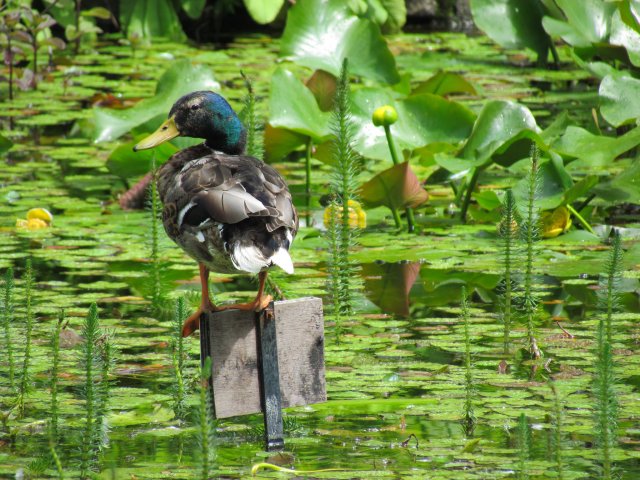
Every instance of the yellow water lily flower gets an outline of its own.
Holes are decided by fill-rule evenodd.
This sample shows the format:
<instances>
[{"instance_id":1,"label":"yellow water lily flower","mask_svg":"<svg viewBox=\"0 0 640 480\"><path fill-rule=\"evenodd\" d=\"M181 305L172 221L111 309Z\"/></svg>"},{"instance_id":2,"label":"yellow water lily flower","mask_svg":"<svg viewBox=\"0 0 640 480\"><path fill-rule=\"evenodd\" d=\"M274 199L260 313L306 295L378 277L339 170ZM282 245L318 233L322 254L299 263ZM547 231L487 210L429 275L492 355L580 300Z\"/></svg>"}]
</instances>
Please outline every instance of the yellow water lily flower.
<instances>
[{"instance_id":1,"label":"yellow water lily flower","mask_svg":"<svg viewBox=\"0 0 640 480\"><path fill-rule=\"evenodd\" d=\"M41 208L34 208L27 211L26 219L16 219L16 227L29 230L36 230L50 227L53 220L53 216L47 209Z\"/></svg>"},{"instance_id":2,"label":"yellow water lily flower","mask_svg":"<svg viewBox=\"0 0 640 480\"><path fill-rule=\"evenodd\" d=\"M348 200L349 220L349 224L350 228L358 228L362 229L366 227L366 214L360 203L353 200ZM323 221L325 227L329 228L332 216L336 218L341 218L343 207L334 203L333 203L324 210Z\"/></svg>"},{"instance_id":3,"label":"yellow water lily flower","mask_svg":"<svg viewBox=\"0 0 640 480\"><path fill-rule=\"evenodd\" d=\"M554 238L567 231L572 225L571 215L568 209L564 206L560 206L554 210L542 212L541 217L541 235L545 238Z\"/></svg>"}]
</instances>

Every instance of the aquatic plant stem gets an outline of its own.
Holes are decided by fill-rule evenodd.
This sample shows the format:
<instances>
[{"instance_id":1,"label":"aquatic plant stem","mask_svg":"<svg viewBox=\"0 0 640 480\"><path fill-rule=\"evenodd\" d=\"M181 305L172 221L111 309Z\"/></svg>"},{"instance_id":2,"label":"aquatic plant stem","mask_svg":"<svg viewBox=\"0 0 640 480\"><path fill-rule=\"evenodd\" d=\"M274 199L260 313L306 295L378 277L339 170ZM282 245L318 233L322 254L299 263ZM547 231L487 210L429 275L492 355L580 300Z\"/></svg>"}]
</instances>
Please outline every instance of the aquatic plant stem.
<instances>
[{"instance_id":1,"label":"aquatic plant stem","mask_svg":"<svg viewBox=\"0 0 640 480\"><path fill-rule=\"evenodd\" d=\"M395 143L393 137L391 133L391 126L386 124L385 123L384 128L385 134L390 152L392 160L395 166L400 163L397 153ZM413 210L411 207L407 207L405 210L407 218L408 230L409 234L415 230L415 222ZM392 208L392 212L394 219L397 228L402 228L400 217L396 208Z\"/></svg>"},{"instance_id":2,"label":"aquatic plant stem","mask_svg":"<svg viewBox=\"0 0 640 480\"><path fill-rule=\"evenodd\" d=\"M212 453L213 443L213 437L215 429L211 415L211 402L209 384L209 380L211 373L211 357L207 357L200 371L199 406L198 410L199 432L199 436L201 452L201 480L208 480L210 477L210 472L213 465Z\"/></svg>"},{"instance_id":3,"label":"aquatic plant stem","mask_svg":"<svg viewBox=\"0 0 640 480\"><path fill-rule=\"evenodd\" d=\"M541 357L542 353L537 344L535 333L535 318L538 304L535 296L533 282L534 249L534 245L538 237L538 217L535 205L538 183L539 168L537 147L534 144L531 155L532 159L530 172L528 182L526 220L524 225L526 256L524 278L524 306L527 323L527 334L529 341L529 346L532 357L537 359Z\"/></svg>"},{"instance_id":4,"label":"aquatic plant stem","mask_svg":"<svg viewBox=\"0 0 640 480\"><path fill-rule=\"evenodd\" d=\"M32 261L29 257L26 262L26 266L24 276L26 311L26 317L25 346L24 352L20 386L19 387L17 407L19 417L24 416L25 400L31 388L31 374L30 370L32 337L33 335L33 325L34 321L32 307L33 274Z\"/></svg>"},{"instance_id":5,"label":"aquatic plant stem","mask_svg":"<svg viewBox=\"0 0 640 480\"><path fill-rule=\"evenodd\" d=\"M313 145L313 141L310 136L307 140L305 155L305 188L306 216L305 214L306 221L306 225L310 227L311 221L311 161Z\"/></svg>"},{"instance_id":6,"label":"aquatic plant stem","mask_svg":"<svg viewBox=\"0 0 640 480\"><path fill-rule=\"evenodd\" d=\"M473 397L475 393L475 389L473 381L472 365L471 360L471 345L469 323L469 313L468 309L466 288L463 285L461 296L461 316L464 326L464 332L465 348L464 357L465 379L465 398L462 423L465 433L468 437L472 437L476 421L474 412Z\"/></svg>"},{"instance_id":7,"label":"aquatic plant stem","mask_svg":"<svg viewBox=\"0 0 640 480\"><path fill-rule=\"evenodd\" d=\"M58 383L60 356L60 335L65 317L64 310L61 310L58 317L58 320L54 329L52 339L52 365L50 375L50 391L51 399L50 412L51 418L50 420L51 436L54 446L58 436L58 424L59 420L58 397Z\"/></svg>"},{"instance_id":8,"label":"aquatic plant stem","mask_svg":"<svg viewBox=\"0 0 640 480\"><path fill-rule=\"evenodd\" d=\"M569 204L567 204L566 207L569 211L583 226L586 230L595 235L595 233L590 225L579 213L576 209Z\"/></svg>"},{"instance_id":9,"label":"aquatic plant stem","mask_svg":"<svg viewBox=\"0 0 640 480\"><path fill-rule=\"evenodd\" d=\"M558 391L554 382L550 382L550 386L554 397L554 420L553 424L554 446L554 453L556 462L557 478L561 480L563 479L562 443L561 439L562 417L562 407Z\"/></svg>"},{"instance_id":10,"label":"aquatic plant stem","mask_svg":"<svg viewBox=\"0 0 640 480\"><path fill-rule=\"evenodd\" d=\"M478 167L474 169L471 178L466 188L464 199L461 207L460 218L463 223L466 223L467 217L467 212L470 204L471 198L480 174L482 169Z\"/></svg>"},{"instance_id":11,"label":"aquatic plant stem","mask_svg":"<svg viewBox=\"0 0 640 480\"><path fill-rule=\"evenodd\" d=\"M13 323L14 315L13 292L15 286L13 269L12 267L8 267L5 273L4 282L4 294L3 315L2 319L5 341L5 351L8 359L9 377L9 382L11 390L15 390L15 365L13 348L13 344L11 336L11 324Z\"/></svg>"},{"instance_id":12,"label":"aquatic plant stem","mask_svg":"<svg viewBox=\"0 0 640 480\"><path fill-rule=\"evenodd\" d=\"M151 256L152 282L152 307L155 313L159 313L162 301L161 280L159 248L159 221L161 209L159 196L157 188L157 172L156 165L155 150L153 150L152 163L152 167L153 177L150 185L151 191Z\"/></svg>"},{"instance_id":13,"label":"aquatic plant stem","mask_svg":"<svg viewBox=\"0 0 640 480\"><path fill-rule=\"evenodd\" d=\"M183 419L186 413L186 399L184 379L184 359L185 355L184 344L184 340L181 333L182 329L182 325L187 316L186 308L184 298L180 297L176 302L172 327L171 344L172 362L174 373L175 383L172 388L173 398L173 407L175 416L180 419Z\"/></svg>"},{"instance_id":14,"label":"aquatic plant stem","mask_svg":"<svg viewBox=\"0 0 640 480\"><path fill-rule=\"evenodd\" d=\"M83 431L83 437L81 445L81 453L80 476L82 479L89 478L91 468L93 468L95 447L94 441L96 437L96 418L97 396L95 381L96 353L96 348L99 337L99 321L97 305L94 302L90 307L88 314L84 321L83 330L84 343L82 355L85 373L84 397L85 397L85 423Z\"/></svg>"},{"instance_id":15,"label":"aquatic plant stem","mask_svg":"<svg viewBox=\"0 0 640 480\"><path fill-rule=\"evenodd\" d=\"M518 474L517 479L523 480L528 478L527 469L527 463L530 456L531 444L530 431L527 419L524 413L521 413L518 424L518 453L519 461Z\"/></svg>"},{"instance_id":16,"label":"aquatic plant stem","mask_svg":"<svg viewBox=\"0 0 640 480\"><path fill-rule=\"evenodd\" d=\"M502 253L504 266L504 290L502 298L503 342L504 353L507 354L510 347L510 334L512 315L513 285L512 265L514 260L515 234L518 228L516 218L516 205L512 190L506 190L502 211L502 217L500 225L500 234L503 240L502 245L503 249Z\"/></svg>"},{"instance_id":17,"label":"aquatic plant stem","mask_svg":"<svg viewBox=\"0 0 640 480\"><path fill-rule=\"evenodd\" d=\"M612 454L617 442L616 438L618 402L615 381L615 368L612 344L612 317L618 303L618 291L622 268L622 247L620 233L615 230L610 255L606 265L606 276L600 280L599 303L599 308L603 313L598 323L596 347L595 372L592 389L596 403L594 417L597 443L601 457L600 461L602 468L601 477L607 479L613 478Z\"/></svg>"}]
</instances>

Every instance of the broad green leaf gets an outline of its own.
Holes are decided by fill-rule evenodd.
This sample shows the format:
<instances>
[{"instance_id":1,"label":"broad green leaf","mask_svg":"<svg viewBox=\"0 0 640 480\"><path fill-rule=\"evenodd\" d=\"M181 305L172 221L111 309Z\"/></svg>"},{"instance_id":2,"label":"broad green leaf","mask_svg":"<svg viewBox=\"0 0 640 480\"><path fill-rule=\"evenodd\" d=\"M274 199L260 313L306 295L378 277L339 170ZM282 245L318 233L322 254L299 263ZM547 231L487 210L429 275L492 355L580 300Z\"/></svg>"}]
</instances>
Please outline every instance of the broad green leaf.
<instances>
[{"instance_id":1,"label":"broad green leaf","mask_svg":"<svg viewBox=\"0 0 640 480\"><path fill-rule=\"evenodd\" d=\"M562 11L567 21L563 21L548 17L543 18L543 26L550 35L560 37L566 42L574 47L589 47L594 44L605 41L609 35L611 18L617 6L612 2L607 2L600 0L556 0L556 4Z\"/></svg>"},{"instance_id":2,"label":"broad green leaf","mask_svg":"<svg viewBox=\"0 0 640 480\"><path fill-rule=\"evenodd\" d=\"M554 150L564 156L568 157L581 159L583 164L596 167L608 167L619 156L640 144L640 127L637 127L621 136L617 137L611 137L593 134L579 127L569 126L564 134L553 146Z\"/></svg>"},{"instance_id":3,"label":"broad green leaf","mask_svg":"<svg viewBox=\"0 0 640 480\"><path fill-rule=\"evenodd\" d=\"M395 60L380 32L379 27L369 20L357 17L343 0L307 0L297 3L289 10L285 29L281 41L281 56L298 64L314 69L322 69L338 77L344 59L348 58L350 73L363 76L378 81L392 84L399 81L399 76L396 70Z\"/></svg>"},{"instance_id":4,"label":"broad green leaf","mask_svg":"<svg viewBox=\"0 0 640 480\"><path fill-rule=\"evenodd\" d=\"M571 204L591 191L595 185L597 185L599 180L596 175L588 175L576 183L570 188L564 192L563 197L563 205Z\"/></svg>"},{"instance_id":5,"label":"broad green leaf","mask_svg":"<svg viewBox=\"0 0 640 480\"><path fill-rule=\"evenodd\" d=\"M528 108L511 101L491 101L485 104L474 125L473 130L464 147L460 156L472 162L471 167L487 166L495 152L503 153L507 147L516 141L527 137L532 138L538 129L535 119Z\"/></svg>"},{"instance_id":6,"label":"broad green leaf","mask_svg":"<svg viewBox=\"0 0 640 480\"><path fill-rule=\"evenodd\" d=\"M157 117L166 117L172 105L181 96L196 90L219 90L220 85L214 78L212 71L208 67L201 65L195 65L185 59L176 62L162 75L157 84L155 96L141 101L133 107L125 110L116 110L100 108L94 108L94 124L95 128L94 137L96 142L108 141L116 139L140 125Z\"/></svg>"},{"instance_id":7,"label":"broad green leaf","mask_svg":"<svg viewBox=\"0 0 640 480\"><path fill-rule=\"evenodd\" d=\"M517 48L526 47L534 50L541 61L546 61L550 40L542 26L543 8L539 0L471 0L470 6L476 25L498 44L506 48Z\"/></svg>"},{"instance_id":8,"label":"broad green leaf","mask_svg":"<svg viewBox=\"0 0 640 480\"><path fill-rule=\"evenodd\" d=\"M160 165L166 162L178 149L168 141L152 149L135 152L132 150L134 146L148 134L140 134L135 137L133 141L120 145L112 151L107 160L106 166L109 171L120 178L127 179L137 177L145 174L151 170L154 156L156 165Z\"/></svg>"},{"instance_id":9,"label":"broad green leaf","mask_svg":"<svg viewBox=\"0 0 640 480\"><path fill-rule=\"evenodd\" d=\"M465 78L458 74L451 72L440 71L427 80L419 84L412 92L412 94L422 94L427 93L441 96L445 96L451 93L467 93L471 95L477 95L477 92L473 86Z\"/></svg>"},{"instance_id":10,"label":"broad green leaf","mask_svg":"<svg viewBox=\"0 0 640 480\"><path fill-rule=\"evenodd\" d=\"M337 86L337 79L331 74L322 70L316 70L311 77L307 80L306 85L313 94L321 110L326 112L332 110Z\"/></svg>"},{"instance_id":11,"label":"broad green leaf","mask_svg":"<svg viewBox=\"0 0 640 480\"><path fill-rule=\"evenodd\" d=\"M264 133L264 157L266 162L272 162L281 159L293 151L305 144L308 138L306 135L299 134L285 128L276 128L267 123Z\"/></svg>"},{"instance_id":12,"label":"broad green leaf","mask_svg":"<svg viewBox=\"0 0 640 480\"><path fill-rule=\"evenodd\" d=\"M371 119L373 111L380 106L392 105L398 111L398 121L390 127L397 146L400 150L412 150L434 142L458 143L469 135L474 117L473 113L462 104L444 99L436 95L427 94L411 96L401 100L395 100L394 93L388 90L369 88L363 88L353 93L352 107L354 130L354 147L361 155L371 158L391 160L389 149L383 127L374 126Z\"/></svg>"},{"instance_id":13,"label":"broad green leaf","mask_svg":"<svg viewBox=\"0 0 640 480\"><path fill-rule=\"evenodd\" d=\"M281 67L274 72L271 80L270 111L269 124L274 127L288 129L295 133L310 137L318 144L330 134L328 125L330 114L321 111L312 92L288 70Z\"/></svg>"},{"instance_id":14,"label":"broad green leaf","mask_svg":"<svg viewBox=\"0 0 640 480\"><path fill-rule=\"evenodd\" d=\"M625 48L629 56L631 63L636 66L640 66L640 33L629 26L622 20L620 11L616 11L611 21L611 34L609 40L611 44L621 46Z\"/></svg>"},{"instance_id":15,"label":"broad green leaf","mask_svg":"<svg viewBox=\"0 0 640 480\"><path fill-rule=\"evenodd\" d=\"M640 117L640 80L636 79L625 73L624 74L608 75L603 79L600 85L599 92L601 107L600 106L601 113L607 122L616 127L624 124L633 122Z\"/></svg>"},{"instance_id":16,"label":"broad green leaf","mask_svg":"<svg viewBox=\"0 0 640 480\"><path fill-rule=\"evenodd\" d=\"M8 151L13 146L13 142L4 136L0 134L0 154L2 154Z\"/></svg>"},{"instance_id":17,"label":"broad green leaf","mask_svg":"<svg viewBox=\"0 0 640 480\"><path fill-rule=\"evenodd\" d=\"M134 1L126 0L120 0L120 21L123 28L127 35L130 36L135 33L144 38L162 37L174 40L183 40L185 36L182 30L181 24L172 4L172 0L138 0Z\"/></svg>"},{"instance_id":18,"label":"broad green leaf","mask_svg":"<svg viewBox=\"0 0 640 480\"><path fill-rule=\"evenodd\" d=\"M204 8L206 4L206 0L181 0L182 7L189 17L193 19L198 19L202 14Z\"/></svg>"},{"instance_id":19,"label":"broad green leaf","mask_svg":"<svg viewBox=\"0 0 640 480\"><path fill-rule=\"evenodd\" d=\"M605 200L616 203L625 202L637 203L640 196L640 162L636 161L625 171L621 173L608 182L601 184L594 188L594 191L597 195Z\"/></svg>"},{"instance_id":20,"label":"broad green leaf","mask_svg":"<svg viewBox=\"0 0 640 480\"><path fill-rule=\"evenodd\" d=\"M420 182L411 168L408 162L402 162L387 169L374 176L372 179L363 184L360 190L360 198L366 207L371 208L383 205L392 208L398 209L408 207L417 207L428 200L428 194L422 187Z\"/></svg>"},{"instance_id":21,"label":"broad green leaf","mask_svg":"<svg viewBox=\"0 0 640 480\"><path fill-rule=\"evenodd\" d=\"M282 8L285 0L243 0L245 7L253 20L259 24L267 24L272 22L276 17Z\"/></svg>"},{"instance_id":22,"label":"broad green leaf","mask_svg":"<svg viewBox=\"0 0 640 480\"><path fill-rule=\"evenodd\" d=\"M111 17L111 12L107 8L101 7L94 7L87 10L82 11L80 15L87 16L97 18L105 20L109 20Z\"/></svg>"},{"instance_id":23,"label":"broad green leaf","mask_svg":"<svg viewBox=\"0 0 640 480\"><path fill-rule=\"evenodd\" d=\"M549 160L540 164L539 171L539 188L536 194L536 206L542 210L546 210L555 209L563 203L563 194L572 187L573 183L570 176L564 168L561 161ZM528 183L528 179L525 178L516 184L513 190L519 208L523 208L527 201Z\"/></svg>"}]
</instances>

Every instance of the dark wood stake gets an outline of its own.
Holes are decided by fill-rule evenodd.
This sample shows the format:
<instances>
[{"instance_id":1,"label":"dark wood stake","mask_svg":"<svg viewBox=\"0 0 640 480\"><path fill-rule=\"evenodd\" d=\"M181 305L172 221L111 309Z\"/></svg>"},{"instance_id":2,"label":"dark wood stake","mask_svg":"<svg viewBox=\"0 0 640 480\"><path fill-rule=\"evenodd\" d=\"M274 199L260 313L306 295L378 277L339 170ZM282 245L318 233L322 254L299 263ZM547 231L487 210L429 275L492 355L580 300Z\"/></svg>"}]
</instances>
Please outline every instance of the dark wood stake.
<instances>
[{"instance_id":1,"label":"dark wood stake","mask_svg":"<svg viewBox=\"0 0 640 480\"><path fill-rule=\"evenodd\" d=\"M282 407L278 361L278 354L276 336L276 325L273 307L273 302L269 307L258 314L258 334L257 339L259 376L260 382L260 392L262 407L264 413L265 441L267 451L279 451L284 449L283 430Z\"/></svg>"}]
</instances>

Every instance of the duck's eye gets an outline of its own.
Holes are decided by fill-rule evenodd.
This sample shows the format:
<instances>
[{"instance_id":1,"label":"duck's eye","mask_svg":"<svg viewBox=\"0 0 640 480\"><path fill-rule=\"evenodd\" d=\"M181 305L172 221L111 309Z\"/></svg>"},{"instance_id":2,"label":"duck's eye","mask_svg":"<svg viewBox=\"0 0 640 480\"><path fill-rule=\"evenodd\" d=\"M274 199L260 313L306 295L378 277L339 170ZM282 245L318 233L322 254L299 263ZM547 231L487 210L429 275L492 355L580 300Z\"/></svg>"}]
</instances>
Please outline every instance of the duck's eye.
<instances>
[{"instance_id":1,"label":"duck's eye","mask_svg":"<svg viewBox=\"0 0 640 480\"><path fill-rule=\"evenodd\" d=\"M194 111L199 109L200 107L200 105L196 104L195 104L191 106L191 110L193 110Z\"/></svg>"}]
</instances>

